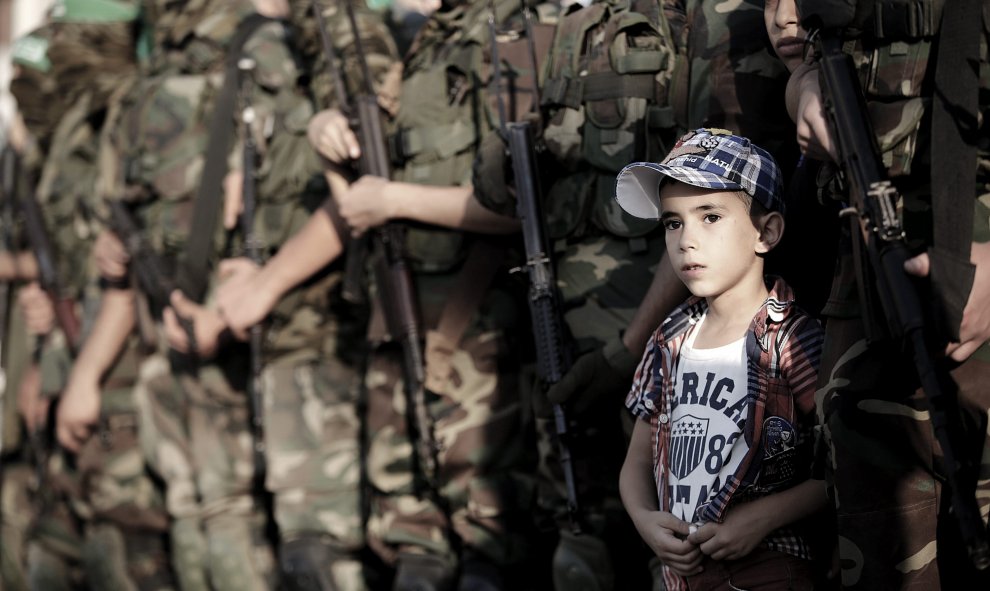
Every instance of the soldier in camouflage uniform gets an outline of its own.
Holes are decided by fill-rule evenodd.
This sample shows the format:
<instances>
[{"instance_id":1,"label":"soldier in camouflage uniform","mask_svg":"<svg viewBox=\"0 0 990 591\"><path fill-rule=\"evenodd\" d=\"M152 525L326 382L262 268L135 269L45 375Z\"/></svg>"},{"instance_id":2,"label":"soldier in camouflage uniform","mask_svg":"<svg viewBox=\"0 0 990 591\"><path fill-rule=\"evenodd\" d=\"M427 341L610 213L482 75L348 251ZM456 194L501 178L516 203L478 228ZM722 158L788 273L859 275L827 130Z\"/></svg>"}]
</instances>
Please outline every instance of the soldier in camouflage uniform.
<instances>
[{"instance_id":1,"label":"soldier in camouflage uniform","mask_svg":"<svg viewBox=\"0 0 990 591\"><path fill-rule=\"evenodd\" d=\"M63 297L79 301L84 329L94 321L99 301L98 276L90 258L94 240L100 229L95 198L99 135L120 86L128 83L136 74L136 41L133 28L139 11L135 3L111 2L94 5L68 0L57 4L52 14L55 34L47 52L68 108L57 126L37 190L58 256L58 273L62 280ZM66 449L75 455L75 472L53 481L71 484L63 493L82 529L83 545L80 557L88 586L111 589L170 589L174 583L166 554L167 521L160 484L148 474L137 440L137 417L132 393L143 353L136 339L131 338L126 349L103 379L98 421L83 444L74 439ZM59 418L75 413L76 389L66 388L71 362L64 333L60 339L50 339L41 360L44 391L56 395L65 389L59 408ZM85 363L72 369L86 372Z\"/></svg>"},{"instance_id":2,"label":"soldier in camouflage uniform","mask_svg":"<svg viewBox=\"0 0 990 591\"><path fill-rule=\"evenodd\" d=\"M17 591L28 588L26 568L29 529L36 517L37 504L32 501L35 471L31 464L28 434L36 428L34 408L38 398L37 389L21 382L26 368L30 365L31 343L20 306L16 306L17 282L34 279L36 274L31 253L21 250L15 228L5 226L1 231L7 234L4 239L13 249L0 252L2 280L10 283L8 323L7 334L3 335L4 388L3 393L3 431L0 492L0 580L3 588ZM38 176L43 156L42 150L47 148L61 109L55 99L57 95L47 54L50 27L43 27L15 41L12 53L15 72L11 85L12 93L22 105L19 109L18 119L7 131L7 140L18 152L20 163L19 190L26 190L27 180ZM19 134L14 125L24 125ZM15 207L9 202L2 205Z\"/></svg>"},{"instance_id":3,"label":"soldier in camouflage uniform","mask_svg":"<svg viewBox=\"0 0 990 591\"><path fill-rule=\"evenodd\" d=\"M252 17L252 3L218 1L177 6L162 1L144 4L154 41L150 65L125 104L118 133L109 138L108 160L107 179L126 185L104 191L109 197L128 199L148 241L170 266L181 271L189 263L181 254L189 235L196 188L200 184L209 134L206 130L225 79L241 90L256 113L255 125L242 131L253 134L263 158L258 177L259 210L254 223L264 253L270 251L306 213L303 192L311 177L305 162L287 153L313 111L298 85L299 74L284 24ZM174 564L183 589L267 589L275 585L276 573L263 491L255 483L249 403L245 394L250 376L247 346L219 339L224 326L215 310L180 294L173 294L171 303L156 320L157 331L163 339L159 354L143 366L139 400L143 442L151 464L166 482ZM214 263L222 256L242 248L244 234L236 226L236 205L225 207L224 224L206 231L214 238L204 251L195 255ZM197 349L193 350L176 318L188 318L194 323ZM250 58L255 66L241 78L233 65L238 55ZM227 196L239 197L238 171L227 175ZM217 117L228 117L233 134L235 103L216 108ZM113 276L120 261L108 255L106 271ZM208 277L207 302L216 279ZM240 162L233 150L227 160Z\"/></svg>"},{"instance_id":4,"label":"soldier in camouflage uniform","mask_svg":"<svg viewBox=\"0 0 990 591\"><path fill-rule=\"evenodd\" d=\"M522 547L517 524L528 501L530 488L516 478L522 442L514 370L507 346L515 316L514 305L504 288L505 280L494 279L502 287L486 291L479 310L468 306L465 333L450 337L433 330L427 338L427 351L441 340L448 354L437 349L442 367L428 362L430 414L436 422L436 437L440 442L440 490L418 495L421 475L415 474L397 344L382 343L381 329L371 336L376 346L365 382L369 392L369 431L368 478L374 494L368 540L387 562L399 565L394 588L448 589L453 583L457 558L462 558L461 589L500 587L498 568L517 562ZM405 164L395 177L419 184L364 177L348 190L334 191L334 199L359 204L368 194L375 203L351 221L356 232L383 222L382 187L395 188L409 207L410 218L435 205L452 205L451 214L441 224L490 232L493 228L514 229L514 223L474 206L469 209L478 216L471 221L458 218L471 195L470 166L477 145L497 122L477 77L487 43L487 4L479 2L446 7L427 24L416 51L409 57L401 93L415 100L402 103L397 120L405 139L396 138L392 143L416 142L414 150L397 155ZM416 272L417 290L424 326L436 328L446 301L459 301L449 290L456 282L472 237L449 231L415 229L408 236ZM285 276L303 277L340 251L340 230L327 217L315 218L290 244L297 260L285 256L279 266L268 265L262 273L281 285ZM330 160L344 164L362 150L340 114L328 116L313 135L315 146ZM226 314L254 320L259 316L254 303L241 303ZM518 2L498 2L496 7L500 20L520 9ZM480 119L472 117L472 109L481 107ZM314 264L312 252L322 253Z\"/></svg>"},{"instance_id":5,"label":"soldier in camouflage uniform","mask_svg":"<svg viewBox=\"0 0 990 591\"><path fill-rule=\"evenodd\" d=\"M368 587L360 555L365 545L363 514L360 405L358 400L366 313L341 297L343 260L327 265L296 288L280 294L268 320L263 379L265 436L267 467L266 487L273 495L274 517L278 527L283 581L290 589L359 591ZM292 137L275 138L266 166L258 182L261 195L292 189L276 204L262 203L257 215L267 220L263 231L275 259L293 254L275 252L288 235L295 233L326 197L326 184L316 182L295 205L287 200L303 188L285 186L285 170L293 169L293 178L322 177L323 166L306 137L311 113L298 112L293 120ZM311 1L292 3L292 18L297 27L300 52L312 76L311 88L320 106L337 107L333 78L311 11ZM366 58L377 83L395 62L398 54L380 16L357 6L356 17ZM361 76L356 60L354 34L341 4L322 3L330 39L345 65L343 75L349 93L357 92ZM246 268L224 284L218 299L224 303L224 290L242 290L255 272ZM225 263L225 271L233 269L234 261Z\"/></svg>"},{"instance_id":6,"label":"soldier in camouflage uniform","mask_svg":"<svg viewBox=\"0 0 990 591\"><path fill-rule=\"evenodd\" d=\"M849 41L843 48L852 54L864 88L884 165L904 200L898 204L911 254L923 253L905 263L905 271L925 278L926 301L935 301L931 317L948 313L930 350L939 364L950 369L956 384L963 429L955 453L976 465L973 480L963 479L963 495L975 494L984 528L988 509L988 421L990 362L988 310L990 277L990 150L987 145L990 98L990 68L988 64L990 5L976 2L974 13L961 17L965 24L946 25L951 7L959 9L958 3L919 2L913 20L898 20L898 3L882 2L838 7L826 1L797 2L801 17L822 17ZM977 572L967 556L945 487L941 451L934 440L929 407L917 383L912 361L904 356L901 344L875 331L884 321L869 313L858 292L851 233L845 224L839 243L840 259L826 309L826 342L819 382L819 410L829 454L822 467L833 488L839 528L838 548L844 589L908 588L945 589L986 587L987 571ZM933 230L933 209L939 207L934 151L949 148L934 144L931 116L940 62L936 68L937 50L950 33L978 46L978 55L966 55L969 65L949 66L949 77L973 77L973 104L952 95L953 116L965 120L968 108L980 122L972 127L976 163L973 228L957 228L972 238L970 260L976 267L971 288L952 273ZM807 156L831 162L837 156L821 108L822 94L816 64L806 64L793 73L788 90L789 108L797 123L798 140ZM953 300L941 295L952 289L963 296ZM846 201L843 191L833 191L828 195Z\"/></svg>"},{"instance_id":7,"label":"soldier in camouflage uniform","mask_svg":"<svg viewBox=\"0 0 990 591\"><path fill-rule=\"evenodd\" d=\"M365 383L369 391L369 479L374 495L368 536L385 559L398 565L395 588L449 589L458 565L457 589L496 589L508 584L512 571L525 555L528 520L521 519L532 504L532 481L525 442L523 399L519 386L519 349L513 337L527 326L520 322L518 286L505 275L505 246L485 235L516 231L515 220L480 207L473 193L471 168L479 146L500 122L491 80L489 16L493 7L483 1L444 4L423 27L405 60L400 105L389 142L397 166L391 182L365 176L336 199L351 228L360 231L397 218L434 226L410 225L406 231L406 250L412 267L416 298L425 335L426 396L430 426L413 420L415 429L432 428L438 450L437 484L433 494L417 494L424 481L423 464L412 452L417 443L406 419L411 401L404 396L399 351L372 333L373 350ZM494 18L499 27L510 27L521 15L522 3L509 0L494 3ZM463 321L453 330L454 316Z\"/></svg>"}]
</instances>

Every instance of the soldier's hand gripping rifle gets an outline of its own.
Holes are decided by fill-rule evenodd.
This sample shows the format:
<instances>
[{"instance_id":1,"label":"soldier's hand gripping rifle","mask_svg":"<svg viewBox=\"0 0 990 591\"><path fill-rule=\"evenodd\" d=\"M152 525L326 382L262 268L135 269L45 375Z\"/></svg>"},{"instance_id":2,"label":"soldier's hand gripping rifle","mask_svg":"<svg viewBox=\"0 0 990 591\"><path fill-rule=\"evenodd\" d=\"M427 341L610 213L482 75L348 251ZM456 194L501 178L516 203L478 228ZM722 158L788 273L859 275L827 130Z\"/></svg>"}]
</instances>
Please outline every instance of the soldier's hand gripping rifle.
<instances>
[{"instance_id":1,"label":"soldier's hand gripping rifle","mask_svg":"<svg viewBox=\"0 0 990 591\"><path fill-rule=\"evenodd\" d=\"M257 150L252 131L255 115L248 90L249 76L256 64L250 58L242 58L238 63L239 74L242 78L242 88L241 92L242 104L241 119L243 126L243 159L242 208L240 220L244 243L245 255L254 263L259 266L263 265L260 242L254 230L256 206L256 186ZM250 365L250 373L247 387L251 416L251 425L253 445L254 477L263 489L266 468L262 394L261 389L261 376L263 365L262 355L264 342L264 325L260 322L252 326L249 333Z\"/></svg>"},{"instance_id":2,"label":"soldier's hand gripping rifle","mask_svg":"<svg viewBox=\"0 0 990 591\"><path fill-rule=\"evenodd\" d=\"M426 403L424 360L411 275L404 253L404 231L400 225L389 223L369 231L373 246L381 253L375 262L380 297L390 338L398 341L402 349L404 381L407 399L414 414L416 457L428 490L435 492L438 486L437 473L439 447L435 439L433 422ZM314 0L312 7L319 27L324 50L332 73L339 103L356 131L361 148L360 173L391 179L391 169L381 112L365 57L353 7L349 1L343 2L353 33L356 52L360 61L365 92L349 101L341 72L343 66L330 39L318 0ZM359 249L355 258L348 260L349 276L363 272L364 263ZM348 245L348 249L361 248L360 243Z\"/></svg>"},{"instance_id":3,"label":"soldier's hand gripping rifle","mask_svg":"<svg viewBox=\"0 0 990 591\"><path fill-rule=\"evenodd\" d=\"M138 285L148 298L155 314L159 315L170 303L171 295L177 288L162 259L142 233L125 203L119 200L108 200L109 217L106 221L109 228L121 241L130 259L130 268L136 279ZM177 314L177 319L184 330L189 341L190 350L197 350L194 327L191 320Z\"/></svg>"},{"instance_id":4,"label":"soldier's hand gripping rifle","mask_svg":"<svg viewBox=\"0 0 990 591\"><path fill-rule=\"evenodd\" d=\"M506 144L513 171L518 216L521 222L526 255L525 269L529 278L528 299L536 348L538 375L546 386L556 384L570 368L572 361L571 351L568 346L554 270L554 265L545 227L539 171L537 165L532 121L506 122L506 111L501 90L501 65L499 57L494 5L489 17L495 87L500 123L500 133ZM553 404L553 412L558 451L566 488L568 516L573 533L581 533L580 512L572 459L568 439L568 427L566 415L561 405ZM538 71L535 57L529 11L525 10L527 32L534 78ZM533 88L539 90L535 78ZM533 105L539 105L538 96Z\"/></svg>"},{"instance_id":5,"label":"soldier's hand gripping rifle","mask_svg":"<svg viewBox=\"0 0 990 591\"><path fill-rule=\"evenodd\" d=\"M943 453L946 483L952 494L952 507L973 565L982 570L990 566L990 542L976 503L975 490L964 490L961 474L969 469L969 459L959 456L958 437L962 430L954 396L943 391L941 378L951 379L939 373L926 345L926 326L923 308L917 291L904 270L903 264L910 256L897 210L900 195L890 180L882 161L858 76L850 56L842 52L840 39L826 31L816 31L813 36L819 56L820 78L825 108L839 155L842 177L849 189L850 206L841 213L849 217L855 239L865 250L876 286L869 285L864 273L859 273L861 292L875 287L890 333L909 347L914 357L916 371L928 403L933 431Z\"/></svg>"},{"instance_id":6,"label":"soldier's hand gripping rifle","mask_svg":"<svg viewBox=\"0 0 990 591\"><path fill-rule=\"evenodd\" d=\"M49 297L53 305L57 323L64 333L70 354L73 359L78 351L80 333L80 323L76 315L74 299L65 296L58 275L56 263L56 255L41 208L33 191L25 191L17 200L21 213L26 236L36 262L38 283ZM12 178L10 182L15 183L17 163L13 150L9 150L5 155L4 169L11 171ZM17 194L16 185L12 185L13 194Z\"/></svg>"}]
</instances>

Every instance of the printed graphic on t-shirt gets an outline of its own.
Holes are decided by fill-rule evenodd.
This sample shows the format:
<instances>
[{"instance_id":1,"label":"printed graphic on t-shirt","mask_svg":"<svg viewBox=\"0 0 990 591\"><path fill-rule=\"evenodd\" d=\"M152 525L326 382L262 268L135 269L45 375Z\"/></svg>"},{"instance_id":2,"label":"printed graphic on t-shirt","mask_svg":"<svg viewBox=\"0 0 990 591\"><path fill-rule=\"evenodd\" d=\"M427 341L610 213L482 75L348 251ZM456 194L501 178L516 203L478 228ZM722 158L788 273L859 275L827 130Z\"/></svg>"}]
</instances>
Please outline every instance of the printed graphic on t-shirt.
<instances>
[{"instance_id":1,"label":"printed graphic on t-shirt","mask_svg":"<svg viewBox=\"0 0 990 591\"><path fill-rule=\"evenodd\" d=\"M671 511L675 517L694 523L697 508L715 496L727 478L733 474L749 448L742 433L748 411L747 377L743 339L728 345L712 349L693 349L688 341L681 349L676 368L675 392L670 404L671 424L668 464L668 489Z\"/></svg>"}]
</instances>

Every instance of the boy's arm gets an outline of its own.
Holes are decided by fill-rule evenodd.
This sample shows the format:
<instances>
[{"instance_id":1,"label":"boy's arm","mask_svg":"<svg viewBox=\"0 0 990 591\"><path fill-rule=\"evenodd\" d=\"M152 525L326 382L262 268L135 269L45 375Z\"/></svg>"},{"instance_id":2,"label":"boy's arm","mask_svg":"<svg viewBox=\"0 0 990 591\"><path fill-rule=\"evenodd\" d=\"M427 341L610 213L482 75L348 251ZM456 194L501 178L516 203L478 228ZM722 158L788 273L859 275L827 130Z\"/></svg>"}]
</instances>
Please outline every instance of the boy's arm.
<instances>
[{"instance_id":1,"label":"boy's arm","mask_svg":"<svg viewBox=\"0 0 990 591\"><path fill-rule=\"evenodd\" d=\"M723 523L707 523L687 538L689 542L697 544L702 552L715 560L732 560L745 557L772 531L811 515L825 507L827 502L825 481L809 479L791 488L734 507L729 510Z\"/></svg>"},{"instance_id":2,"label":"boy's arm","mask_svg":"<svg viewBox=\"0 0 990 591\"><path fill-rule=\"evenodd\" d=\"M620 494L625 507L641 537L666 566L683 576L695 574L701 571L700 564L703 556L696 544L685 540L689 532L690 524L674 517L670 512L659 511L652 467L652 436L650 424L644 420L637 420L620 474Z\"/></svg>"}]
</instances>

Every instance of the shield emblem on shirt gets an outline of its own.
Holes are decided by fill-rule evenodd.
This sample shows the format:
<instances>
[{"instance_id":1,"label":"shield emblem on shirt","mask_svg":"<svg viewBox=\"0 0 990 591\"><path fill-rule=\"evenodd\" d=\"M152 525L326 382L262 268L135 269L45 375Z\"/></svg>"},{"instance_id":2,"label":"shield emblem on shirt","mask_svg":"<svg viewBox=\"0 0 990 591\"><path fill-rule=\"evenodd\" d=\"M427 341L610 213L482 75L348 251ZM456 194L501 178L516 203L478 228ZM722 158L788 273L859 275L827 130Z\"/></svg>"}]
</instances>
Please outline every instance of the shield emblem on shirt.
<instances>
[{"instance_id":1,"label":"shield emblem on shirt","mask_svg":"<svg viewBox=\"0 0 990 591\"><path fill-rule=\"evenodd\" d=\"M692 415L685 415L677 420L673 425L671 431L671 442L669 462L670 470L678 479L683 479L697 467L703 458L708 428L709 420L696 417Z\"/></svg>"}]
</instances>

